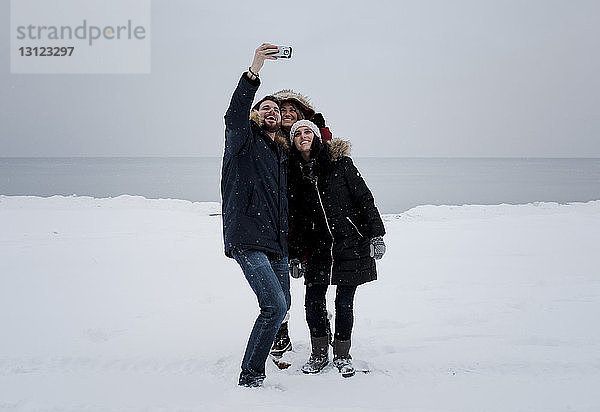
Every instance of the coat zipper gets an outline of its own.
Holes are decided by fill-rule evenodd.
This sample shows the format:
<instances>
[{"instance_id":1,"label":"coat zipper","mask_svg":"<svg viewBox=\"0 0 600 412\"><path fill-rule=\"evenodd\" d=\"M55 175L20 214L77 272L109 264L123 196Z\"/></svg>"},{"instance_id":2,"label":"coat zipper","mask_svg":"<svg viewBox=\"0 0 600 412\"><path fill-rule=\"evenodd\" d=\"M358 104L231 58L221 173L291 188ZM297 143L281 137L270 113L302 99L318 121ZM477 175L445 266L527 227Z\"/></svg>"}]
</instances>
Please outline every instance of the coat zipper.
<instances>
[{"instance_id":1,"label":"coat zipper","mask_svg":"<svg viewBox=\"0 0 600 412\"><path fill-rule=\"evenodd\" d=\"M350 218L351 217L346 216L346 218L352 225L355 229L358 234L362 237L364 237L361 233L358 228Z\"/></svg>"},{"instance_id":2,"label":"coat zipper","mask_svg":"<svg viewBox=\"0 0 600 412\"><path fill-rule=\"evenodd\" d=\"M326 225L332 241L330 250L331 262L329 278L329 284L332 284L332 276L334 261L333 254L334 238L332 232L330 228L326 214L321 198L317 183L317 181L314 182L316 191L318 196L319 203L322 209L325 220Z\"/></svg>"}]
</instances>

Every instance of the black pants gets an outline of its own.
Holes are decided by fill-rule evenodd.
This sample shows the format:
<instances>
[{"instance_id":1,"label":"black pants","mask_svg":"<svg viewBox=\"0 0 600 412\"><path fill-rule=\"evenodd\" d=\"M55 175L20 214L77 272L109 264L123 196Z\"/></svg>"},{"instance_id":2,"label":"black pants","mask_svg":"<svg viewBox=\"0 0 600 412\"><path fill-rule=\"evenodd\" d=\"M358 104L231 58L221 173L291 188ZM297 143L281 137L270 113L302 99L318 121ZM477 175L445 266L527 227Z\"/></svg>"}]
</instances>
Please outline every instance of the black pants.
<instances>
[{"instance_id":1,"label":"black pants","mask_svg":"<svg viewBox=\"0 0 600 412\"><path fill-rule=\"evenodd\" d=\"M328 285L317 285L311 284L306 287L305 303L306 317L311 336L320 337L327 335L327 323L326 294ZM335 310L335 331L334 338L340 340L350 340L353 326L353 305L354 297L357 286L344 286L340 285L336 287Z\"/></svg>"}]
</instances>

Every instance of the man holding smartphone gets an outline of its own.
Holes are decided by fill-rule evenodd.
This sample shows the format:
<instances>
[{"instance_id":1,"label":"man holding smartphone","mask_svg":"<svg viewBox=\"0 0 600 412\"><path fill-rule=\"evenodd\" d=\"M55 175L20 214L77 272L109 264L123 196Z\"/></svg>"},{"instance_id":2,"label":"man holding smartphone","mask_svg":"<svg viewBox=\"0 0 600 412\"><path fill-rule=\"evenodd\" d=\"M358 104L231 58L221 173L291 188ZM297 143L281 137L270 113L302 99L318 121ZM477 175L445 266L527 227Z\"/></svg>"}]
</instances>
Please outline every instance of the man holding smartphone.
<instances>
[{"instance_id":1,"label":"man holding smartphone","mask_svg":"<svg viewBox=\"0 0 600 412\"><path fill-rule=\"evenodd\" d=\"M222 169L221 192L225 254L238 262L259 303L260 313L251 332L246 348L238 384L242 386L260 387L265 379L265 363L277 332L291 304L287 242L288 215L287 192L287 160L286 149L289 140L280 133L281 118L278 98L266 96L257 103L251 112L252 102L260 84L259 72L266 60L276 60L273 54L279 52L277 46L264 43L256 49L252 64L242 76L234 93L225 116L225 146Z\"/></svg>"}]
</instances>

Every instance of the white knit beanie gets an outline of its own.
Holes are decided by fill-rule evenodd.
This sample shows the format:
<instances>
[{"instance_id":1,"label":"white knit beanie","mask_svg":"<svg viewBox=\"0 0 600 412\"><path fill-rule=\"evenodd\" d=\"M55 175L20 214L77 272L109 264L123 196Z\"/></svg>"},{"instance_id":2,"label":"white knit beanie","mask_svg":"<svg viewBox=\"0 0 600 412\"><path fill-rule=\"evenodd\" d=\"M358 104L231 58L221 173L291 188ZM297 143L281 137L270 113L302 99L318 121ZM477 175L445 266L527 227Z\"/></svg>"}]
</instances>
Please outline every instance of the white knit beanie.
<instances>
[{"instance_id":1,"label":"white knit beanie","mask_svg":"<svg viewBox=\"0 0 600 412\"><path fill-rule=\"evenodd\" d=\"M302 126L305 126L312 130L316 137L320 139L321 137L319 129L314 123L309 120L303 119L305 120L300 120L293 124L290 131L290 139L293 144L294 140L294 134L297 129Z\"/></svg>"}]
</instances>

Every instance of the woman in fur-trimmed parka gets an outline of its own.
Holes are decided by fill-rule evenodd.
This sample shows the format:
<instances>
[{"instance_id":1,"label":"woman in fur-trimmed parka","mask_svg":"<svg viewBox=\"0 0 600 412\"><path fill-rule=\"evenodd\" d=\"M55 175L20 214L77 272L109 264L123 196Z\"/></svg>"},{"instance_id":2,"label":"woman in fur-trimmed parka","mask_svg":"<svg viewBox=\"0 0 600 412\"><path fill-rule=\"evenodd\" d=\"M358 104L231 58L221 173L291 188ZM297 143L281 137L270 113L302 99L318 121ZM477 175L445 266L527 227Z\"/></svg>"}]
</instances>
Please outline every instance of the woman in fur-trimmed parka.
<instances>
[{"instance_id":1,"label":"woman in fur-trimmed parka","mask_svg":"<svg viewBox=\"0 0 600 412\"><path fill-rule=\"evenodd\" d=\"M385 250L382 237L385 233L384 226L370 190L350 158L350 144L337 138L325 144L321 142L319 128L309 120L300 120L293 125L290 132L292 143L290 152L288 178L289 216L289 247L291 264L304 274L306 287L305 304L307 322L310 330L312 350L309 360L301 369L306 373L318 373L328 362L328 338L326 329L327 319L325 296L328 285L336 285L334 349L334 362L343 376L352 376L354 372L349 352L353 320L353 303L356 286L377 279L375 259L381 258Z\"/></svg>"},{"instance_id":2,"label":"woman in fur-trimmed parka","mask_svg":"<svg viewBox=\"0 0 600 412\"><path fill-rule=\"evenodd\" d=\"M332 139L332 133L326 125L324 117L321 113L316 113L315 108L308 97L290 89L285 89L274 93L272 96L278 99L280 108L281 118L281 133L287 141L292 126L299 120L309 119L318 126L321 138L321 142L325 143ZM292 344L289 335L288 328L289 312L279 328L272 347L271 354L276 364L280 367L284 367L290 363L279 361L286 351L292 351ZM328 323L328 331L330 329Z\"/></svg>"},{"instance_id":3,"label":"woman in fur-trimmed parka","mask_svg":"<svg viewBox=\"0 0 600 412\"><path fill-rule=\"evenodd\" d=\"M325 123L325 119L321 113L316 113L315 109L307 96L290 89L285 89L274 93L273 96L279 99L282 119L281 129L285 134L287 139L292 125L299 120L307 119L316 124L319 128L322 143L328 142L332 140L332 133Z\"/></svg>"}]
</instances>

